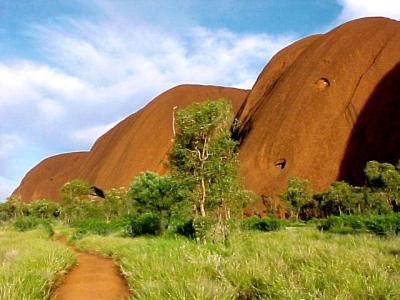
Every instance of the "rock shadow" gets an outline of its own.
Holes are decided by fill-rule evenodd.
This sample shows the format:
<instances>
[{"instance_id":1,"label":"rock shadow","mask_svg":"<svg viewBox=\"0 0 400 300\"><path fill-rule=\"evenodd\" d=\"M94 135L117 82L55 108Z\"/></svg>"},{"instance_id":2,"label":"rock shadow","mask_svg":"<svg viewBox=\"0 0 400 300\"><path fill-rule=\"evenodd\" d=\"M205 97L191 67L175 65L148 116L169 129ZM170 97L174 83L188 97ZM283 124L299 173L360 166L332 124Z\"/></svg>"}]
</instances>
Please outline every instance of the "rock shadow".
<instances>
[{"instance_id":1,"label":"rock shadow","mask_svg":"<svg viewBox=\"0 0 400 300\"><path fill-rule=\"evenodd\" d=\"M352 184L361 185L365 183L363 171L366 162L373 160L395 164L400 158L400 62L389 72L385 76L379 83L374 90L363 109L357 118L355 123L347 145L344 157L341 163L338 180L344 180Z\"/></svg>"}]
</instances>

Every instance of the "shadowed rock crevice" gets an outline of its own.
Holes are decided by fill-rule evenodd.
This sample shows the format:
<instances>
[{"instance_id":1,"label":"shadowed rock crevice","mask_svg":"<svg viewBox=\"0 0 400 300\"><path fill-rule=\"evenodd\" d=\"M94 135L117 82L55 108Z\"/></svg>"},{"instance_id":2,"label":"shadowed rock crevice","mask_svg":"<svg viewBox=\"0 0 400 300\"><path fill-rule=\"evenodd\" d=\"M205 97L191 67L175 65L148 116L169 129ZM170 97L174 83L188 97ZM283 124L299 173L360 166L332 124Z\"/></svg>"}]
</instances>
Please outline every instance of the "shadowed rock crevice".
<instances>
[{"instance_id":1,"label":"shadowed rock crevice","mask_svg":"<svg viewBox=\"0 0 400 300\"><path fill-rule=\"evenodd\" d=\"M379 82L357 119L350 136L346 149L344 157L341 163L338 179L347 181L353 184L364 184L363 169L366 163L371 160L376 160L382 162L388 162L394 164L400 159L400 62Z\"/></svg>"}]
</instances>

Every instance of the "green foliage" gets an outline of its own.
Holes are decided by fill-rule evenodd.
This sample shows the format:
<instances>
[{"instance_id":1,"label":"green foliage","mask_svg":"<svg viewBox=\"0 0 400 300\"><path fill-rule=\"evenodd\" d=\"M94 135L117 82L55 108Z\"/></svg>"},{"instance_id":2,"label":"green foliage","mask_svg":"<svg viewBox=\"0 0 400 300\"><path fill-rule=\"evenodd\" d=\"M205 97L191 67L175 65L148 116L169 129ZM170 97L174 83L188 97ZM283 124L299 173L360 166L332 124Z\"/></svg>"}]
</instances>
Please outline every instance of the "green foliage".
<instances>
[{"instance_id":1,"label":"green foliage","mask_svg":"<svg viewBox=\"0 0 400 300\"><path fill-rule=\"evenodd\" d=\"M87 197L92 193L92 191L88 183L81 180L76 179L71 181L64 184L60 190L61 202L60 215L64 222L67 224L74 220L86 218L91 217L98 212L92 203L89 202Z\"/></svg>"},{"instance_id":2,"label":"green foliage","mask_svg":"<svg viewBox=\"0 0 400 300\"><path fill-rule=\"evenodd\" d=\"M118 218L125 215L129 215L135 213L135 208L132 206L131 201L128 201L128 193L127 189L122 187L123 188L114 188L110 190L105 192L105 198L103 201L102 210L106 219L106 220L110 220L114 218Z\"/></svg>"},{"instance_id":3,"label":"green foliage","mask_svg":"<svg viewBox=\"0 0 400 300\"><path fill-rule=\"evenodd\" d=\"M184 192L170 176L161 176L152 172L142 172L141 174L135 177L130 186L128 193L128 199L133 202L133 206L136 208L138 213L150 212L163 214L163 216L169 216L171 209L175 204L183 199Z\"/></svg>"},{"instance_id":4,"label":"green foliage","mask_svg":"<svg viewBox=\"0 0 400 300\"><path fill-rule=\"evenodd\" d=\"M5 203L0 203L0 220L6 221L27 215L27 205L24 203L18 198L14 197L9 197Z\"/></svg>"},{"instance_id":5,"label":"green foliage","mask_svg":"<svg viewBox=\"0 0 400 300\"><path fill-rule=\"evenodd\" d=\"M186 221L181 223L176 226L175 233L192 239L196 237L196 230L194 224L193 219L190 219Z\"/></svg>"},{"instance_id":6,"label":"green foliage","mask_svg":"<svg viewBox=\"0 0 400 300\"><path fill-rule=\"evenodd\" d=\"M389 163L380 163L376 161L371 161L366 164L364 171L367 181L367 182L372 189L381 192L385 193L386 200L389 206L398 210L400 210L400 160L396 167Z\"/></svg>"},{"instance_id":7,"label":"green foliage","mask_svg":"<svg viewBox=\"0 0 400 300\"><path fill-rule=\"evenodd\" d=\"M60 192L60 193L62 200L72 200L81 196L91 195L92 191L88 183L84 181L77 179L67 182L61 187Z\"/></svg>"},{"instance_id":8,"label":"green foliage","mask_svg":"<svg viewBox=\"0 0 400 300\"><path fill-rule=\"evenodd\" d=\"M137 217L132 217L129 223L126 228L126 232L131 236L136 237L134 236L147 235L158 235L161 231L161 220L159 215L149 212L136 216Z\"/></svg>"},{"instance_id":9,"label":"green foliage","mask_svg":"<svg viewBox=\"0 0 400 300\"><path fill-rule=\"evenodd\" d=\"M285 222L281 220L277 219L273 217L268 217L260 218L256 216L252 216L245 219L241 222L240 226L242 229L249 230L265 231L266 232L270 231L274 231L282 229L285 225Z\"/></svg>"},{"instance_id":10,"label":"green foliage","mask_svg":"<svg viewBox=\"0 0 400 300\"><path fill-rule=\"evenodd\" d=\"M323 230L332 232L337 233L363 233L368 232L373 233L379 235L396 235L400 233L400 213L393 213L386 215L352 215L332 216L322 223L320 227Z\"/></svg>"},{"instance_id":11,"label":"green foliage","mask_svg":"<svg viewBox=\"0 0 400 300\"><path fill-rule=\"evenodd\" d=\"M107 235L118 232L121 233L125 233L127 227L129 227L132 217L128 216L121 217L115 218L110 221L105 221L99 218L92 218L75 220L69 224L75 230L73 234L71 240L76 240L81 238L89 234L103 235Z\"/></svg>"},{"instance_id":12,"label":"green foliage","mask_svg":"<svg viewBox=\"0 0 400 300\"><path fill-rule=\"evenodd\" d=\"M334 182L330 187L328 191L324 194L322 203L322 207L330 214L342 214L343 211L346 211L347 213L351 213L353 208L357 206L354 200L358 198L353 197L353 193L352 188L348 183L344 182Z\"/></svg>"},{"instance_id":13,"label":"green foliage","mask_svg":"<svg viewBox=\"0 0 400 300\"><path fill-rule=\"evenodd\" d=\"M186 108L177 112L177 119L178 130L174 140L174 144L168 160L172 175L182 185L190 190L189 198L198 215L205 217L207 211L212 211L222 204L232 209L238 202L234 195L241 191L238 181L238 166L236 148L236 142L232 140L230 130L233 119L233 113L230 104L224 100L193 103Z\"/></svg>"},{"instance_id":14,"label":"green foliage","mask_svg":"<svg viewBox=\"0 0 400 300\"><path fill-rule=\"evenodd\" d=\"M19 218L14 221L13 226L16 230L21 231L25 231L33 229L43 222L44 221L40 219L35 217L21 217L23 218Z\"/></svg>"},{"instance_id":15,"label":"green foliage","mask_svg":"<svg viewBox=\"0 0 400 300\"><path fill-rule=\"evenodd\" d=\"M113 231L112 230L110 223L107 223L99 219L95 218L91 218L87 219L82 219L73 221L70 225L71 227L76 228L78 232L83 233L91 233L100 235L104 235L108 234Z\"/></svg>"},{"instance_id":16,"label":"green foliage","mask_svg":"<svg viewBox=\"0 0 400 300\"><path fill-rule=\"evenodd\" d=\"M50 237L54 235L54 231L49 221L41 219L36 217L28 216L29 217L24 217L16 219L13 223L13 228L16 230L21 232L31 230L39 227L40 228L44 230L48 235Z\"/></svg>"},{"instance_id":17,"label":"green foliage","mask_svg":"<svg viewBox=\"0 0 400 300\"><path fill-rule=\"evenodd\" d=\"M28 215L39 218L44 219L49 219L53 218L58 217L60 213L60 209L59 204L54 202L43 199L44 200L38 200L31 202L28 206L27 204L27 209Z\"/></svg>"},{"instance_id":18,"label":"green foliage","mask_svg":"<svg viewBox=\"0 0 400 300\"><path fill-rule=\"evenodd\" d=\"M287 202L292 216L294 216L297 220L299 217L300 211L302 207L312 202L313 201L312 196L312 191L310 187L310 184L308 180L304 180L294 177L289 177L287 191L281 195L281 198Z\"/></svg>"}]
</instances>

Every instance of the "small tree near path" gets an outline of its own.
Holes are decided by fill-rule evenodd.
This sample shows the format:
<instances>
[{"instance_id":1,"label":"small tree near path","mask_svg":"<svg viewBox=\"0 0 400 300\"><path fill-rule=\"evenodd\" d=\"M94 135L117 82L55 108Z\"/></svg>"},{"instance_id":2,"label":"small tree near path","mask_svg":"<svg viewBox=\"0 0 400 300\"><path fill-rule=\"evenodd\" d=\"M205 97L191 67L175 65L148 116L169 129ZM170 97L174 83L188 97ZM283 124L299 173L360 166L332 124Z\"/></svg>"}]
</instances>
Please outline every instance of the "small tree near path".
<instances>
[{"instance_id":1,"label":"small tree near path","mask_svg":"<svg viewBox=\"0 0 400 300\"><path fill-rule=\"evenodd\" d=\"M196 103L176 112L176 130L173 147L169 157L169 165L172 176L190 191L190 199L193 209L194 218L216 215L216 220L225 220L229 218L232 206L239 203L235 197L241 189L238 183L238 163L236 149L237 144L231 137L231 128L234 118L232 109L230 104L224 100Z\"/></svg>"}]
</instances>

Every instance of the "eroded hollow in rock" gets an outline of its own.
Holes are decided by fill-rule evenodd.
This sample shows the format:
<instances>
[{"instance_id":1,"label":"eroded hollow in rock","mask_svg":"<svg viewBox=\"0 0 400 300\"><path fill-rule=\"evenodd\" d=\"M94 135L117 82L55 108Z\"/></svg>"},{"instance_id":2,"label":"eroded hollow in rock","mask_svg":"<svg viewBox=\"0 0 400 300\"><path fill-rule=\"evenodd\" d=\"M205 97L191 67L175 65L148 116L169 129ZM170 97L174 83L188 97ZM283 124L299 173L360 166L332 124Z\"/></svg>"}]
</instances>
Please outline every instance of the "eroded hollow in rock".
<instances>
[{"instance_id":1,"label":"eroded hollow in rock","mask_svg":"<svg viewBox=\"0 0 400 300\"><path fill-rule=\"evenodd\" d=\"M314 83L315 87L318 91L322 91L326 89L330 86L330 83L328 79L324 77L323 77L319 79Z\"/></svg>"},{"instance_id":2,"label":"eroded hollow in rock","mask_svg":"<svg viewBox=\"0 0 400 300\"><path fill-rule=\"evenodd\" d=\"M284 169L286 165L286 159L279 159L274 163L275 167L276 167L280 169Z\"/></svg>"}]
</instances>

